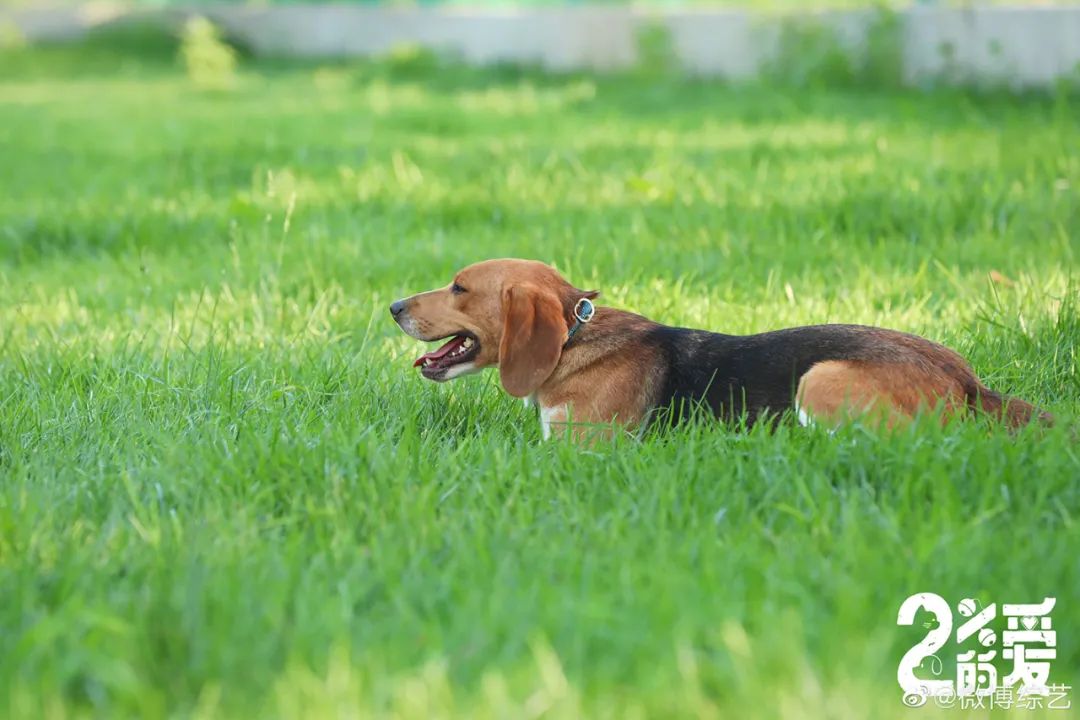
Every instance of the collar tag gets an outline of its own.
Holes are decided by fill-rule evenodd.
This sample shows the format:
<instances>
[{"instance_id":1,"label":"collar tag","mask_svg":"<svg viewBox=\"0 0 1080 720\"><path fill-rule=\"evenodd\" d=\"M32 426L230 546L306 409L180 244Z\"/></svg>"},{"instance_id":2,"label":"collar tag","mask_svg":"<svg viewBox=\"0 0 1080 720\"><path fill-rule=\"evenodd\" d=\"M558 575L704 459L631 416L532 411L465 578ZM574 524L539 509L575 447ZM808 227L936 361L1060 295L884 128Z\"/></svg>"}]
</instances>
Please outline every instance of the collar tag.
<instances>
[{"instance_id":1,"label":"collar tag","mask_svg":"<svg viewBox=\"0 0 1080 720\"><path fill-rule=\"evenodd\" d=\"M581 298L574 307L574 315L579 323L588 323L592 318L595 312L595 308L591 301L587 298Z\"/></svg>"},{"instance_id":2,"label":"collar tag","mask_svg":"<svg viewBox=\"0 0 1080 720\"><path fill-rule=\"evenodd\" d=\"M564 348L569 344L581 327L592 319L595 313L595 307L591 301L587 298L581 298L575 305L573 312L576 322L569 330L566 342L564 344Z\"/></svg>"}]
</instances>

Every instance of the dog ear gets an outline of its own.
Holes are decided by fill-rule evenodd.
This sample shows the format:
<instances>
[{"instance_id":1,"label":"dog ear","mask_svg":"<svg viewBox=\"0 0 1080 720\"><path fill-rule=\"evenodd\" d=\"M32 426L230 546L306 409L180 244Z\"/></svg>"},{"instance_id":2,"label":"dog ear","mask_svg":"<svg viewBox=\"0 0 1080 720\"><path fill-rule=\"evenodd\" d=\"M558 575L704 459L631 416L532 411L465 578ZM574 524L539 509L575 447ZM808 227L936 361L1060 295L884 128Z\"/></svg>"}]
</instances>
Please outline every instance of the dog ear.
<instances>
[{"instance_id":1,"label":"dog ear","mask_svg":"<svg viewBox=\"0 0 1080 720\"><path fill-rule=\"evenodd\" d=\"M499 370L501 383L510 396L523 397L531 395L550 375L558 363L568 330L562 302L554 291L529 284L515 284L504 289L502 297L503 330L499 350Z\"/></svg>"}]
</instances>

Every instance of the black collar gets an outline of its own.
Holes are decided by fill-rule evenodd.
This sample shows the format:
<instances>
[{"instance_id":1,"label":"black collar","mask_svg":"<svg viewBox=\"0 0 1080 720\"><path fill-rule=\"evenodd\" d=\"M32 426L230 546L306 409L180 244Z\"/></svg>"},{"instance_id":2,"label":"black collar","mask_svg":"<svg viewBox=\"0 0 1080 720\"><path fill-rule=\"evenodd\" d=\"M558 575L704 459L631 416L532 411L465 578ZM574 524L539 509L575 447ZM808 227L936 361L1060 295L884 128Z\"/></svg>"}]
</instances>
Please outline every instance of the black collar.
<instances>
[{"instance_id":1,"label":"black collar","mask_svg":"<svg viewBox=\"0 0 1080 720\"><path fill-rule=\"evenodd\" d=\"M581 298L576 304L573 311L576 322L569 330L567 339L563 346L563 350L569 345L581 327L591 321L595 313L595 307L588 298Z\"/></svg>"}]
</instances>

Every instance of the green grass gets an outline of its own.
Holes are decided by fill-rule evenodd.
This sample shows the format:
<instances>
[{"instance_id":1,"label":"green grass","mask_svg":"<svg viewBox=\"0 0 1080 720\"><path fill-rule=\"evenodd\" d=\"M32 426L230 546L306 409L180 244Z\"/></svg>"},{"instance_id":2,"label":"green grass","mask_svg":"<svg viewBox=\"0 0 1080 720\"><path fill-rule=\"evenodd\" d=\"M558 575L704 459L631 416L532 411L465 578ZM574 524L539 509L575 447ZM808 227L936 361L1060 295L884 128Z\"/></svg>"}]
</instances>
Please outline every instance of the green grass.
<instances>
[{"instance_id":1,"label":"green grass","mask_svg":"<svg viewBox=\"0 0 1080 720\"><path fill-rule=\"evenodd\" d=\"M314 66L247 63L236 91L211 95L193 89L169 58L118 55L102 48L25 50L0 57L0 711L4 717L645 717L907 717L895 679L898 660L924 631L894 626L900 601L917 590L1002 603L1059 597L1057 682L1076 682L1080 649L1080 460L1070 428L1079 408L1080 309L1075 268L1080 234L1080 111L1067 99L738 87L662 79L559 77L509 69L473 72L405 63ZM1062 417L1057 429L1009 434L976 422L942 429L925 422L888 437L850 426L834 435L790 426L744 434L710 423L585 449L541 440L537 419L486 375L436 387L409 366L422 348L393 327L385 306L400 295L446 283L458 266L497 255L554 261L577 285L602 289L602 301L668 322L738 333L829 321L873 323L922 334L961 350L991 387L1036 401Z\"/></svg>"}]
</instances>

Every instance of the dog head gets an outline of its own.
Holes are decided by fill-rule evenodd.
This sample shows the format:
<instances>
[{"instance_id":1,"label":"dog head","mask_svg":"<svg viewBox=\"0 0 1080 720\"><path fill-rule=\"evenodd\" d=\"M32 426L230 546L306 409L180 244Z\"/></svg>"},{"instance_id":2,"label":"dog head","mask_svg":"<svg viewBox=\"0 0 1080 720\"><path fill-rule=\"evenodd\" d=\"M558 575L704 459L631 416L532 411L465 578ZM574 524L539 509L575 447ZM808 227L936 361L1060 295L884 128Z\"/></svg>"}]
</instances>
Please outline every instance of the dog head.
<instances>
[{"instance_id":1,"label":"dog head","mask_svg":"<svg viewBox=\"0 0 1080 720\"><path fill-rule=\"evenodd\" d=\"M446 381L489 367L499 367L501 384L509 394L519 397L531 395L551 374L558 363L574 319L574 307L583 298L594 299L598 292L579 290L566 281L556 270L540 262L514 259L501 259L481 262L461 269L447 286L396 301L390 307L391 314L405 333L422 341L450 340L437 349L422 356L414 363L426 378L436 381Z\"/></svg>"}]
</instances>

